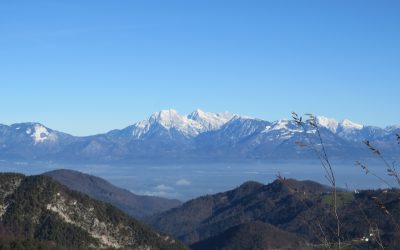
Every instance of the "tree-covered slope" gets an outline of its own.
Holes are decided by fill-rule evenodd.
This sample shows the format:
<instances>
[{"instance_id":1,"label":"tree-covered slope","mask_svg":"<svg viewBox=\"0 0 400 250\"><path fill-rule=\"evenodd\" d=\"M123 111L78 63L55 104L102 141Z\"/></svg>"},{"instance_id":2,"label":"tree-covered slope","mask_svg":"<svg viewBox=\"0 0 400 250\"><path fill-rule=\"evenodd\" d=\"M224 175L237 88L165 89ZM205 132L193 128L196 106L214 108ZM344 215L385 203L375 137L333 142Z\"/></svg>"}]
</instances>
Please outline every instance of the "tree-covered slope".
<instances>
[{"instance_id":1,"label":"tree-covered slope","mask_svg":"<svg viewBox=\"0 0 400 250\"><path fill-rule=\"evenodd\" d=\"M1 226L6 234L20 240L30 239L53 242L57 245L72 249L186 249L183 245L171 237L156 232L125 214L111 205L94 200L83 194L70 190L46 176L31 176L27 177L17 174L0 174L0 210Z\"/></svg>"},{"instance_id":2,"label":"tree-covered slope","mask_svg":"<svg viewBox=\"0 0 400 250\"><path fill-rule=\"evenodd\" d=\"M148 218L148 223L161 231L172 235L198 249L237 249L232 246L244 243L250 249L269 249L268 244L278 244L280 248L289 247L284 243L292 241L290 237L294 235L313 248L324 248L328 244L334 244L340 241L336 236L337 222L332 209L332 189L311 181L298 181L290 179L279 179L267 185L254 182L247 182L232 190L214 195L209 195L186 202L181 206ZM400 243L400 191L395 188L385 190L366 190L355 193L342 190L338 190L337 197L337 208L340 226L340 240L344 249L374 249L381 244L387 249L395 249ZM256 243L264 246L260 248L258 245L248 245L248 239L259 237L257 227L261 231L265 231L265 239ZM280 239L269 236L275 234L280 235ZM232 245L228 238L237 243Z\"/></svg>"}]
</instances>

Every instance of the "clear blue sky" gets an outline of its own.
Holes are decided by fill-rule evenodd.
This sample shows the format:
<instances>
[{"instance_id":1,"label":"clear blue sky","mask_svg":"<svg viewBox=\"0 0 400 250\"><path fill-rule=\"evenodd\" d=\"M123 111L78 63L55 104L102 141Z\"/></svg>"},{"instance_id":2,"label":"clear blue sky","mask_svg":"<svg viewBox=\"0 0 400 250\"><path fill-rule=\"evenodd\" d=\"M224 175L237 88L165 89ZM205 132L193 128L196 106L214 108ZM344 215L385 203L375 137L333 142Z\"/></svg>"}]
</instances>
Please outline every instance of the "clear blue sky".
<instances>
[{"instance_id":1,"label":"clear blue sky","mask_svg":"<svg viewBox=\"0 0 400 250\"><path fill-rule=\"evenodd\" d=\"M65 0L31 1L5 0L0 2L0 123L7 124L26 121L38 121L51 128L79 135L93 134L127 126L161 109L173 108L184 114L198 108L214 112L227 111L272 120L290 116L290 111L311 112L339 119L348 118L357 122L374 125L400 124L400 1L390 0L281 1L187 0L177 1L161 0L157 1Z\"/></svg>"}]
</instances>

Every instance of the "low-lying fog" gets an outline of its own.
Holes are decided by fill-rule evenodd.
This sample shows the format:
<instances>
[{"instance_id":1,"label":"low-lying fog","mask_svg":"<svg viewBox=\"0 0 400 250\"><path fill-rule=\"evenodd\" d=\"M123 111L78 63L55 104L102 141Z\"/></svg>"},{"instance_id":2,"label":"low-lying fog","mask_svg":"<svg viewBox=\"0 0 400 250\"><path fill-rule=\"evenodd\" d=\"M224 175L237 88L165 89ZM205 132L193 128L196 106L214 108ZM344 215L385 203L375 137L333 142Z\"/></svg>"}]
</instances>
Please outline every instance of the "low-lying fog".
<instances>
[{"instance_id":1,"label":"low-lying fog","mask_svg":"<svg viewBox=\"0 0 400 250\"><path fill-rule=\"evenodd\" d=\"M29 175L40 174L47 171L63 168L76 170L103 178L115 185L131 191L137 194L152 195L178 199L185 201L203 195L229 190L248 180L254 180L265 184L273 181L279 173L286 178L293 178L303 180L308 179L327 184L322 166L317 162L282 162L268 163L262 162L199 164L142 164L120 165L71 165L40 163L20 163L0 162L0 172L17 172ZM387 187L383 182L370 174L366 175L364 171L353 163L339 163L334 165L338 186L350 189L383 188ZM375 162L368 167L372 172L387 179L385 165Z\"/></svg>"}]
</instances>

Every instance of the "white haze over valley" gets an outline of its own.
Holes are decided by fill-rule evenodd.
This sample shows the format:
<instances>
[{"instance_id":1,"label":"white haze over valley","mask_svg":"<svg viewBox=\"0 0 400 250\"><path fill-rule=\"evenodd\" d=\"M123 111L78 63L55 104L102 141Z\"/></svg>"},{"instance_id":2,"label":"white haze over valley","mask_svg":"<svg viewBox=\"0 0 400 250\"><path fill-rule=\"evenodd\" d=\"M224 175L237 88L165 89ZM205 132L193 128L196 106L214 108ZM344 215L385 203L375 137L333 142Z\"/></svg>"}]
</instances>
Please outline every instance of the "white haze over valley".
<instances>
[{"instance_id":1,"label":"white haze over valley","mask_svg":"<svg viewBox=\"0 0 400 250\"><path fill-rule=\"evenodd\" d=\"M303 180L312 180L327 184L322 167L317 161L303 162L269 162L226 163L204 164L174 164L152 165L72 165L46 164L13 163L1 161L0 168L5 172L18 172L26 174L40 174L47 171L63 168L76 170L103 178L115 185L126 189L137 194L175 198L184 201L204 195L225 191L236 187L246 181L252 180L264 183L269 183L276 179L278 174L286 178L293 178ZM361 169L353 164L335 163L334 167L339 186L351 190L371 188L387 188L381 181L370 175L366 175ZM379 174L389 182L393 179L385 177L385 168L378 162L374 161L369 164L370 170Z\"/></svg>"}]
</instances>

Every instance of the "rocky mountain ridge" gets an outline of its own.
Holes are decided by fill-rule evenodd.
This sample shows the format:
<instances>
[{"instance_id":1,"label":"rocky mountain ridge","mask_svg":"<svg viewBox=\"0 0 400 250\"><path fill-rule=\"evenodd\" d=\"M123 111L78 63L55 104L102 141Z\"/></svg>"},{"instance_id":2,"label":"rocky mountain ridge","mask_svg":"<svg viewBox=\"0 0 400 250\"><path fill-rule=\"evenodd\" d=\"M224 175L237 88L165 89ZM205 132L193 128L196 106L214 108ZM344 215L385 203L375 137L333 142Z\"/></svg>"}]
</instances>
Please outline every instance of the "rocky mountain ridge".
<instances>
[{"instance_id":1,"label":"rocky mountain ridge","mask_svg":"<svg viewBox=\"0 0 400 250\"><path fill-rule=\"evenodd\" d=\"M151 162L156 161L199 161L260 160L281 159L284 154L286 159L315 159L313 153L306 149L298 146L295 142L306 142L312 135L312 129L307 132L303 131L293 120L279 120L274 122L226 113L213 113L197 110L188 115L182 115L174 110L164 110L151 115L149 118L122 129L113 130L104 134L81 137L77 137L53 130L38 123L21 123L8 126L0 124L0 159L14 161L34 161L111 163L139 161ZM361 141L367 140L378 147L387 157L395 159L400 158L400 149L396 145L396 134L400 133L400 126L390 126L383 128L358 124L346 119L340 122L329 118L318 116L316 120L328 150L331 156L346 160L357 160L361 157L373 157Z\"/></svg>"}]
</instances>

